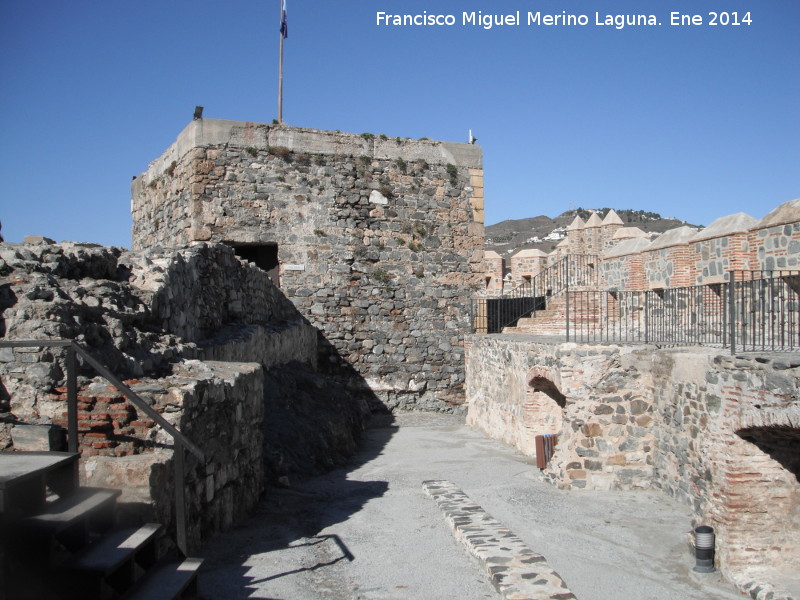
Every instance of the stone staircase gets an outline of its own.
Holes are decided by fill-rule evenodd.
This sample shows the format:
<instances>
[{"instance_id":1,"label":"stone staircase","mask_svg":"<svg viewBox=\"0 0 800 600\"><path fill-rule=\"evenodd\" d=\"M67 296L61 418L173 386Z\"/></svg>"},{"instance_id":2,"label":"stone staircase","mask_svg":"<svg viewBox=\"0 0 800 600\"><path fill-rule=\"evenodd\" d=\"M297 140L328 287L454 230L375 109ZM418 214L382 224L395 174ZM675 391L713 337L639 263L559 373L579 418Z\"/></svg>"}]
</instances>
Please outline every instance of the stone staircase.
<instances>
[{"instance_id":1,"label":"stone staircase","mask_svg":"<svg viewBox=\"0 0 800 600\"><path fill-rule=\"evenodd\" d=\"M519 333L541 335L566 336L567 302L567 294L570 294L570 330L575 331L577 327L587 330L592 330L600 321L602 314L606 318L616 318L619 314L607 314L612 305L601 306L600 297L597 293L586 294L584 290L578 289L547 298L546 310L536 311L532 316L520 319L515 327L504 328L503 333Z\"/></svg>"},{"instance_id":2,"label":"stone staircase","mask_svg":"<svg viewBox=\"0 0 800 600\"><path fill-rule=\"evenodd\" d=\"M197 596L197 573L202 561L194 558L164 558L159 556L161 525L150 523L134 527L118 527L116 501L120 490L80 487L78 473L79 454L66 452L0 452L0 598L11 600L43 600L80 599L84 600L193 598Z\"/></svg>"}]
</instances>

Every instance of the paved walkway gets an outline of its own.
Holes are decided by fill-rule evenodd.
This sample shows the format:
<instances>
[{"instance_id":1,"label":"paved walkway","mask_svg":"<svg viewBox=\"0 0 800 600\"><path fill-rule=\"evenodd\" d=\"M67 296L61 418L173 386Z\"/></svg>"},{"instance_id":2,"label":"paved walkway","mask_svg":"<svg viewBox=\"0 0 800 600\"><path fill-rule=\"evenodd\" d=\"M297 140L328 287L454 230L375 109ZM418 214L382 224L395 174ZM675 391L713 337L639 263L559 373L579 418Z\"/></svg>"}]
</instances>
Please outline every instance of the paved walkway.
<instances>
[{"instance_id":1,"label":"paved walkway","mask_svg":"<svg viewBox=\"0 0 800 600\"><path fill-rule=\"evenodd\" d=\"M207 560L200 579L201 592L206 599L355 600L459 599L457 600L502 599L483 567L454 536L440 507L422 489L425 480L446 480L458 488L535 553L542 556L579 600L731 600L744 598L716 574L692 575L693 558L688 548L689 511L656 492L583 492L558 490L540 480L539 470L510 448L465 427L458 417L412 414L398 417L395 425L374 427L367 431L362 449L348 467L271 492L253 517L237 529L217 537L202 551Z\"/></svg>"}]
</instances>

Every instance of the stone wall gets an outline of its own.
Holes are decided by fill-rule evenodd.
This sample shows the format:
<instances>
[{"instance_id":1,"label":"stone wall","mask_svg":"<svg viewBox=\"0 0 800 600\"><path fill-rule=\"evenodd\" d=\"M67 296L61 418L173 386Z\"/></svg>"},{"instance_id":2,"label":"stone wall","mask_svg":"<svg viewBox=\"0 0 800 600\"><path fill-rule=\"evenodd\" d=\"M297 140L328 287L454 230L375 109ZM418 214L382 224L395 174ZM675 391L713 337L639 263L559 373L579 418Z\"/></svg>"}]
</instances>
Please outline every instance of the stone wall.
<instances>
[{"instance_id":1,"label":"stone wall","mask_svg":"<svg viewBox=\"0 0 800 600\"><path fill-rule=\"evenodd\" d=\"M139 253L87 244L0 244L0 308L2 340L74 339L204 451L205 460L187 459L186 496L190 544L196 547L202 539L229 527L252 509L264 488L265 472L273 478L290 471L274 468L274 454L290 452L302 463L309 447L342 448L326 460L339 463L362 431L366 408L314 373L318 352L318 331L302 318L261 269L237 258L229 246L201 243L176 251L153 249ZM172 438L85 364L78 373L78 440L84 484L123 488L123 504L144 518L158 520L175 530ZM60 348L3 348L0 352L0 447L4 450L64 450L66 420L65 351ZM264 389L264 369L278 370L288 383L300 372L319 383L318 399L336 399L335 413L309 417L303 401ZM285 449L293 440L264 439L264 413L266 405L279 406L285 425L299 413L309 422L300 448ZM267 431L280 430L281 424L273 421Z\"/></svg>"},{"instance_id":2,"label":"stone wall","mask_svg":"<svg viewBox=\"0 0 800 600\"><path fill-rule=\"evenodd\" d=\"M487 295L495 295L502 293L504 282L505 262L502 256L493 251L485 251L484 256L485 288Z\"/></svg>"},{"instance_id":3,"label":"stone wall","mask_svg":"<svg viewBox=\"0 0 800 600\"><path fill-rule=\"evenodd\" d=\"M267 367L277 360L296 360L316 364L316 334L260 269L237 258L229 246L202 244L178 251L151 250L140 253L88 244L0 244L0 302L2 333L6 339L65 339L78 341L118 377L128 378L169 372L172 363L181 358L203 358L245 361L260 360L256 351L273 352L262 357ZM13 413L27 420L48 414L49 391L65 382L65 353L58 349L17 348L0 351L0 403L14 397ZM96 374L86 370L85 374L93 378Z\"/></svg>"},{"instance_id":4,"label":"stone wall","mask_svg":"<svg viewBox=\"0 0 800 600\"><path fill-rule=\"evenodd\" d=\"M175 366L169 377L128 382L134 390L201 449L205 457L202 462L186 452L185 491L188 541L191 548L198 548L203 540L243 519L252 511L264 488L262 420L264 416L262 367L256 363L231 363L188 361ZM163 523L174 537L175 527L175 504L174 445L170 436L141 414L113 388L98 380L79 395L79 423L81 447L81 480L84 485L121 488L123 509L139 518ZM61 418L56 423L65 424Z\"/></svg>"},{"instance_id":5,"label":"stone wall","mask_svg":"<svg viewBox=\"0 0 800 600\"><path fill-rule=\"evenodd\" d=\"M472 336L467 351L467 370L468 424L519 449L530 456L535 455L534 436L545 433L558 433L559 440L547 476L561 487L584 489L628 489L651 486L653 477L652 456L655 433L653 426L653 400L639 380L647 374L638 349L568 344L556 345L533 343L525 336L514 335ZM554 391L564 397L562 409ZM554 414L561 414L560 422L555 422ZM534 395L535 387L544 390Z\"/></svg>"},{"instance_id":6,"label":"stone wall","mask_svg":"<svg viewBox=\"0 0 800 600\"><path fill-rule=\"evenodd\" d=\"M532 456L535 452L532 436L553 431L558 394L563 395L558 443L544 476L558 486L573 489L608 489L657 488L693 507L695 523L712 525L717 532L718 566L744 590L751 590L784 570L791 570L800 558L800 519L796 509L800 501L800 362L795 355L731 357L711 348L661 349L645 346L615 346L541 343L521 335L471 336L466 340L468 423ZM533 403L533 394L549 388L550 404L541 396ZM527 415L526 410L537 410L538 416Z\"/></svg>"},{"instance_id":7,"label":"stone wall","mask_svg":"<svg viewBox=\"0 0 800 600\"><path fill-rule=\"evenodd\" d=\"M751 251L755 253L754 267L767 270L780 269L798 269L800 265L800 220L797 215L800 210L800 199L780 205L752 228L749 240Z\"/></svg>"},{"instance_id":8,"label":"stone wall","mask_svg":"<svg viewBox=\"0 0 800 600\"><path fill-rule=\"evenodd\" d=\"M481 152L477 146L312 130L208 119L193 121L180 135L177 141L132 184L133 247L178 246L205 240L233 245L240 254L264 252L261 259L301 314L322 333L320 367L341 374L354 370L388 407L454 410L463 402L462 342L469 325L468 298L485 285L483 261L483 178Z\"/></svg>"}]
</instances>

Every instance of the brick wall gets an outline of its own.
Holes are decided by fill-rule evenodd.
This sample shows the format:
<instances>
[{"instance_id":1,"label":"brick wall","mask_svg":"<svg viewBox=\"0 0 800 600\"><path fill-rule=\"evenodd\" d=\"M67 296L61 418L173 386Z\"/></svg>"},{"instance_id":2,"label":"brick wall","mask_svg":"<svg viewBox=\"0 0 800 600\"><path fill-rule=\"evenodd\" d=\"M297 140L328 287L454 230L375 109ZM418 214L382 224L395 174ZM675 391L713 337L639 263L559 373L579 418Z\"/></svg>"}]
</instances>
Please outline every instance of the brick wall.
<instances>
[{"instance_id":1,"label":"brick wall","mask_svg":"<svg viewBox=\"0 0 800 600\"><path fill-rule=\"evenodd\" d=\"M647 247L642 240L635 248L632 244L633 240L623 236L615 241L614 236L623 226L617 223L598 224L599 219L592 219L585 225L578 217L568 228L568 246L560 251L573 255L598 253L601 273L605 279L599 286L619 290L637 290L712 284L728 282L730 270L797 270L800 266L800 200L793 200L779 206L759 222L742 212L719 219L707 228L696 233L688 227L681 227L664 233ZM515 277L526 269L528 265L512 263L512 272Z\"/></svg>"}]
</instances>

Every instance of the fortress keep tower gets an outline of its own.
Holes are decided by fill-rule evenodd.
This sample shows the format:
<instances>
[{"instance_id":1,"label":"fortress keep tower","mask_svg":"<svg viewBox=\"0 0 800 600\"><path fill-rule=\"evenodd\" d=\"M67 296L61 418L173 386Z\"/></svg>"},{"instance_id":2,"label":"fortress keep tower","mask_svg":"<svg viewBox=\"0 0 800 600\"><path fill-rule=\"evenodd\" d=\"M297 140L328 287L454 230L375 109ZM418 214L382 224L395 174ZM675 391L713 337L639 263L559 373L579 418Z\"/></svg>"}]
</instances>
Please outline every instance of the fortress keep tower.
<instances>
[{"instance_id":1,"label":"fortress keep tower","mask_svg":"<svg viewBox=\"0 0 800 600\"><path fill-rule=\"evenodd\" d=\"M246 122L199 119L188 124L176 141L132 183L133 248L182 247L203 242L224 243L268 272L295 306L321 333L320 365L342 375L353 367L387 406L446 410L461 403L464 394L463 337L469 326L469 297L484 285L483 169L480 146L352 134Z\"/></svg>"}]
</instances>

